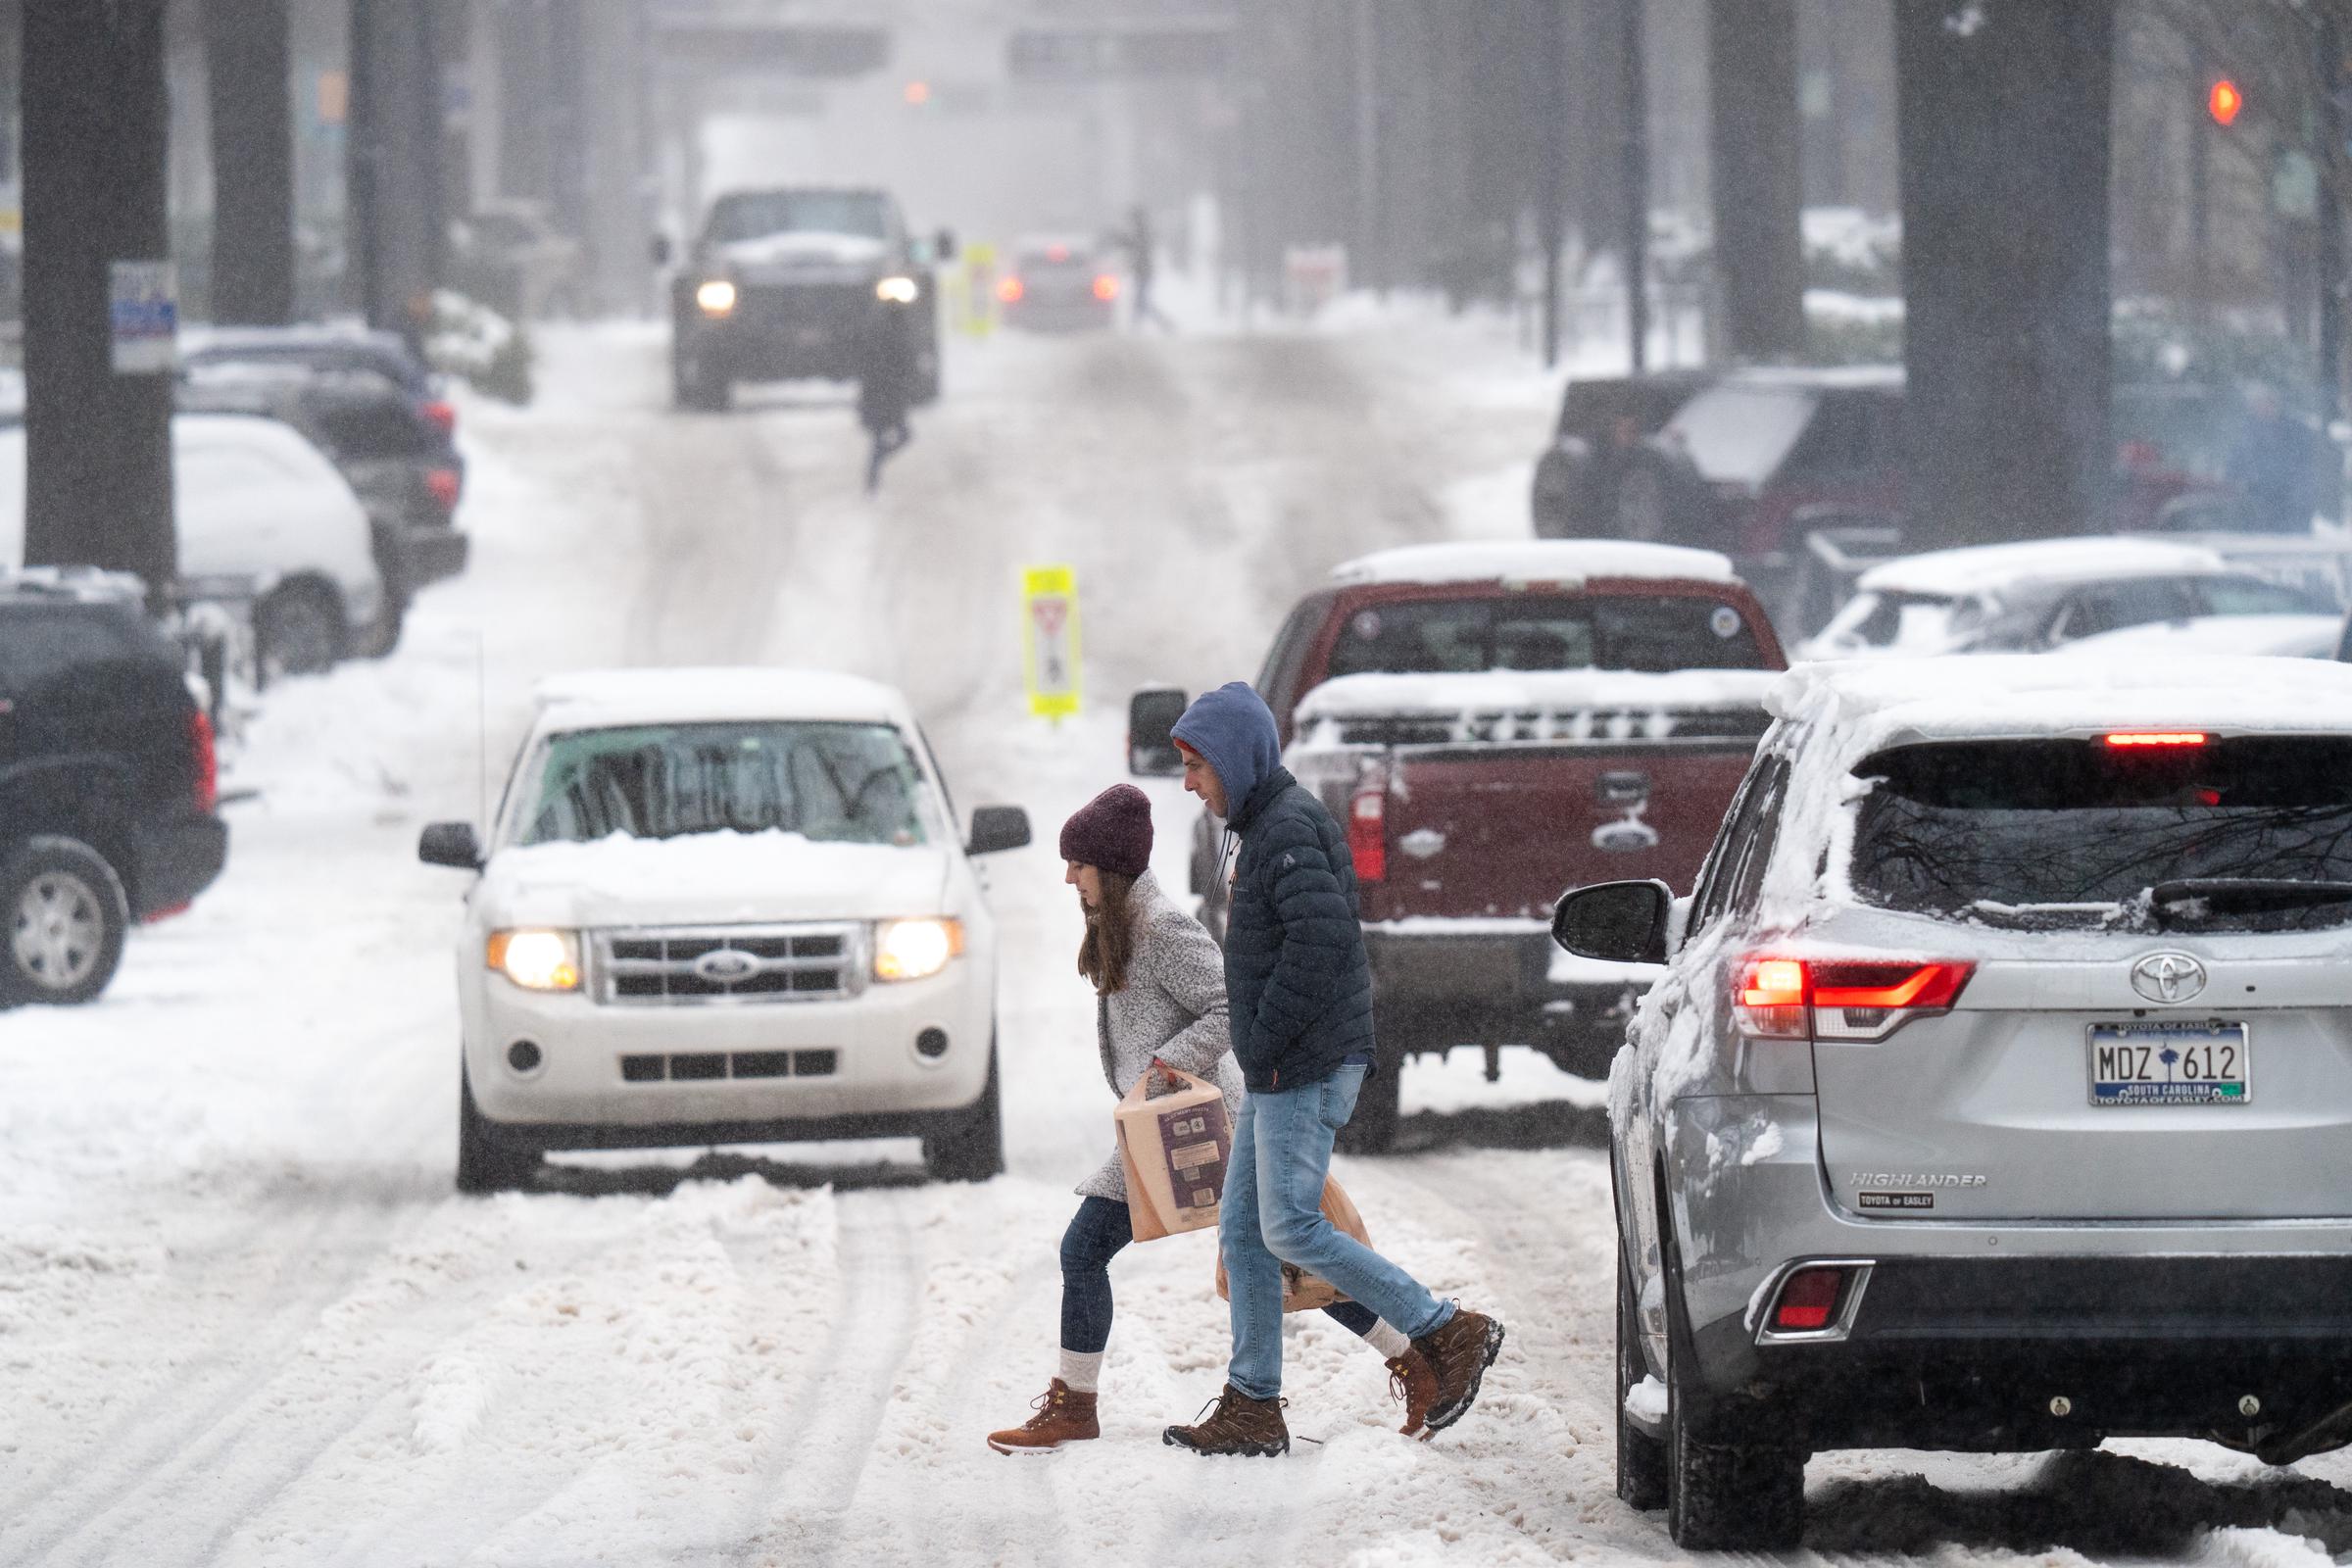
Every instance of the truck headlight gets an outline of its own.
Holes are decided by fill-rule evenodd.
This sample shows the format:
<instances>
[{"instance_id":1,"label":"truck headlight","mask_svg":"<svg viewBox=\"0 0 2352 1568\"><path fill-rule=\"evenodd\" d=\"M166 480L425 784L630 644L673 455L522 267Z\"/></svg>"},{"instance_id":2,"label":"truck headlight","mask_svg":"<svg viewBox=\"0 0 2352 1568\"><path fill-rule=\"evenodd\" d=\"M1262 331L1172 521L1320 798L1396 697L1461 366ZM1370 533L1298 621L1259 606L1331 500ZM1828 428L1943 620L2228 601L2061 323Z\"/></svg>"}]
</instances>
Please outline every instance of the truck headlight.
<instances>
[{"instance_id":1,"label":"truck headlight","mask_svg":"<svg viewBox=\"0 0 2352 1568\"><path fill-rule=\"evenodd\" d=\"M900 275L882 277L875 285L876 299L887 303L911 304L918 298L920 290L917 280L912 277Z\"/></svg>"},{"instance_id":2,"label":"truck headlight","mask_svg":"<svg viewBox=\"0 0 2352 1568\"><path fill-rule=\"evenodd\" d=\"M731 314L738 301L738 289L732 281L722 278L707 280L698 286L696 293L697 306L707 315L719 318Z\"/></svg>"},{"instance_id":3,"label":"truck headlight","mask_svg":"<svg viewBox=\"0 0 2352 1568\"><path fill-rule=\"evenodd\" d=\"M543 992L564 992L578 990L581 984L578 941L574 932L523 929L495 931L489 936L486 951L486 965L522 989Z\"/></svg>"},{"instance_id":4,"label":"truck headlight","mask_svg":"<svg viewBox=\"0 0 2352 1568\"><path fill-rule=\"evenodd\" d=\"M877 981L914 980L937 974L963 951L964 939L961 921L951 918L920 918L885 922L877 929L873 972Z\"/></svg>"}]
</instances>

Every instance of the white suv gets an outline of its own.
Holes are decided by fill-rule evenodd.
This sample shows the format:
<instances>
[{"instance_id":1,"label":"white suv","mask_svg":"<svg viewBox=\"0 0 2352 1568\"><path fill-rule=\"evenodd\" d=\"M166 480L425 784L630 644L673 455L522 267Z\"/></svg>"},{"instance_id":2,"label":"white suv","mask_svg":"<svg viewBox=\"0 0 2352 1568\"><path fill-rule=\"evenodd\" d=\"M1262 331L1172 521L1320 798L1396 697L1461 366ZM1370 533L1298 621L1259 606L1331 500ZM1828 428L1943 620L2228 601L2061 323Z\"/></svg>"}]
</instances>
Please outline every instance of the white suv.
<instances>
[{"instance_id":1,"label":"white suv","mask_svg":"<svg viewBox=\"0 0 2352 1568\"><path fill-rule=\"evenodd\" d=\"M472 1193L519 1185L546 1151L916 1135L935 1177L982 1180L1003 1168L995 1034L996 932L970 857L1026 845L1030 826L1018 808L981 808L962 841L935 761L905 700L889 688L843 676L772 668L591 673L548 682L485 846L465 822L428 826L419 847L425 862L478 869L456 957L464 1038L457 1186Z\"/></svg>"},{"instance_id":2,"label":"white suv","mask_svg":"<svg viewBox=\"0 0 2352 1568\"><path fill-rule=\"evenodd\" d=\"M1584 957L1664 962L1611 1075L1613 1164L1619 1232L1619 1492L1639 1506L1667 1505L1674 1540L1687 1549L1788 1546L1798 1538L1807 1453L1857 1446L2024 1451L2093 1446L2111 1436L2201 1437L2280 1465L2352 1442L2352 668L2304 661L2202 659L2093 667L2036 657L1800 666L1768 699L1776 718L1688 900L1651 881L1588 886L1560 901L1554 934Z\"/></svg>"}]
</instances>

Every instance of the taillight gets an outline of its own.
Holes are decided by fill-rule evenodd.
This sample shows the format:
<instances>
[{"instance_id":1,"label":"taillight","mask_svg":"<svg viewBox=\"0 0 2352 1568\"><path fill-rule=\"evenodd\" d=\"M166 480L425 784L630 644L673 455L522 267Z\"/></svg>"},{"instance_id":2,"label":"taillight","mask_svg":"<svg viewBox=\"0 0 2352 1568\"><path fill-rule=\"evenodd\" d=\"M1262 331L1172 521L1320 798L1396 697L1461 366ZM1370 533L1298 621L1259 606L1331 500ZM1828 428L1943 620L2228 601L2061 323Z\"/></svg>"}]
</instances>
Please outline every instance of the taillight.
<instances>
[{"instance_id":1,"label":"taillight","mask_svg":"<svg viewBox=\"0 0 2352 1568\"><path fill-rule=\"evenodd\" d=\"M459 502L462 490L462 481L458 470L437 466L426 473L425 480L429 494L436 505L444 512L454 512Z\"/></svg>"},{"instance_id":2,"label":"taillight","mask_svg":"<svg viewBox=\"0 0 2352 1568\"><path fill-rule=\"evenodd\" d=\"M997 294L1000 301L1006 304L1020 303L1025 294L1025 285L1023 279L1017 275L1006 275L998 282Z\"/></svg>"},{"instance_id":3,"label":"taillight","mask_svg":"<svg viewBox=\"0 0 2352 1568\"><path fill-rule=\"evenodd\" d=\"M1844 1270L1833 1267L1811 1267L1794 1270L1783 1284L1769 1322L1774 1333L1814 1333L1831 1327L1845 1285Z\"/></svg>"},{"instance_id":4,"label":"taillight","mask_svg":"<svg viewBox=\"0 0 2352 1568\"><path fill-rule=\"evenodd\" d=\"M2125 749L2199 747L2206 744L2208 737L2204 732L2184 731L2129 731L2108 733L2104 738L2109 748Z\"/></svg>"},{"instance_id":5,"label":"taillight","mask_svg":"<svg viewBox=\"0 0 2352 1568\"><path fill-rule=\"evenodd\" d=\"M432 400L421 404L419 412L444 436L454 435L458 416L453 405L445 401Z\"/></svg>"},{"instance_id":6,"label":"taillight","mask_svg":"<svg viewBox=\"0 0 2352 1568\"><path fill-rule=\"evenodd\" d=\"M1743 960L1734 992L1734 1012L1740 1032L1751 1038L1870 1042L1885 1039L1909 1020L1949 1010L1974 972L1973 961L1801 959L1758 956Z\"/></svg>"},{"instance_id":7,"label":"taillight","mask_svg":"<svg viewBox=\"0 0 2352 1568\"><path fill-rule=\"evenodd\" d=\"M215 810L218 801L218 765L215 728L209 714L200 710L191 714L188 727L193 762L193 803L198 812L208 814Z\"/></svg>"},{"instance_id":8,"label":"taillight","mask_svg":"<svg viewBox=\"0 0 2352 1568\"><path fill-rule=\"evenodd\" d=\"M1098 300L1107 302L1114 300L1117 296L1119 289L1118 278L1109 274L1097 275L1093 282L1093 293Z\"/></svg>"},{"instance_id":9,"label":"taillight","mask_svg":"<svg viewBox=\"0 0 2352 1568\"><path fill-rule=\"evenodd\" d=\"M1358 787L1351 799L1347 827L1348 847L1358 883L1378 883L1385 879L1386 860L1385 779L1376 774Z\"/></svg>"}]
</instances>

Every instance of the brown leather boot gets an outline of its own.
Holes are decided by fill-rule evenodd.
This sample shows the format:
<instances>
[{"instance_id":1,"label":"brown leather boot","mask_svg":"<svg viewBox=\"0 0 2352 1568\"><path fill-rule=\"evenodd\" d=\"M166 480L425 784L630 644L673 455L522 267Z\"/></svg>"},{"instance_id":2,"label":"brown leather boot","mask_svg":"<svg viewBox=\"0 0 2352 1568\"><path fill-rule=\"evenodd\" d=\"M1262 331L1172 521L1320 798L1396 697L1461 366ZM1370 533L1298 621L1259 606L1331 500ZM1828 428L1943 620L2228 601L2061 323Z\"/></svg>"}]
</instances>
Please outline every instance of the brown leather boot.
<instances>
[{"instance_id":1,"label":"brown leather boot","mask_svg":"<svg viewBox=\"0 0 2352 1568\"><path fill-rule=\"evenodd\" d=\"M1390 1391L1393 1397L1402 1400L1405 1406L1405 1422L1398 1430L1405 1436L1423 1432L1428 1412L1438 1393L1437 1377L1429 1362L1419 1351L1408 1348L1404 1354L1386 1361L1390 1374Z\"/></svg>"},{"instance_id":2,"label":"brown leather boot","mask_svg":"<svg viewBox=\"0 0 2352 1568\"><path fill-rule=\"evenodd\" d=\"M1273 1456L1288 1451L1289 1439L1282 1412L1286 1401L1279 1397L1259 1401L1245 1396L1228 1384L1213 1402L1213 1412L1191 1426L1169 1426L1163 1434L1163 1443L1210 1455Z\"/></svg>"},{"instance_id":3,"label":"brown leather boot","mask_svg":"<svg viewBox=\"0 0 2352 1568\"><path fill-rule=\"evenodd\" d=\"M1072 1391L1058 1376L1032 1405L1039 1412L1021 1426L989 1434L988 1446L1004 1454L1050 1453L1068 1443L1100 1438L1096 1393Z\"/></svg>"},{"instance_id":4,"label":"brown leather boot","mask_svg":"<svg viewBox=\"0 0 2352 1568\"><path fill-rule=\"evenodd\" d=\"M1495 1360L1504 1340L1504 1326L1497 1320L1458 1306L1453 1315L1433 1332L1413 1340L1411 1347L1429 1360L1438 1387L1426 1417L1429 1433L1446 1429L1466 1414L1479 1393L1485 1369Z\"/></svg>"}]
</instances>

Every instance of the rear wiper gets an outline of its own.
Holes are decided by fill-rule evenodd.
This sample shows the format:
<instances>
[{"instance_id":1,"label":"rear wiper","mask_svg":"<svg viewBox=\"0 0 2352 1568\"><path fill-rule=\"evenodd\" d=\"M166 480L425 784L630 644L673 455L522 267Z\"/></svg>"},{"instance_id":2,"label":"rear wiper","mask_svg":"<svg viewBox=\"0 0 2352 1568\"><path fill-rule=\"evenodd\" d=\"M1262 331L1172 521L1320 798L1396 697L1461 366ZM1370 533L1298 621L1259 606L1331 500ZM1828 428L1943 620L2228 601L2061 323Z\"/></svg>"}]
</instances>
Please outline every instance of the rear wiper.
<instances>
[{"instance_id":1,"label":"rear wiper","mask_svg":"<svg viewBox=\"0 0 2352 1568\"><path fill-rule=\"evenodd\" d=\"M2352 882L2280 879L2213 877L2177 879L2157 884L2147 890L2146 900L2159 914L2176 905L2198 902L2212 913L2240 913L2352 903Z\"/></svg>"}]
</instances>

